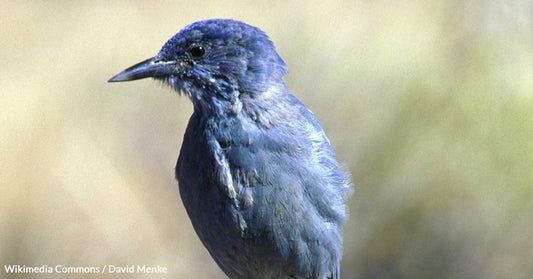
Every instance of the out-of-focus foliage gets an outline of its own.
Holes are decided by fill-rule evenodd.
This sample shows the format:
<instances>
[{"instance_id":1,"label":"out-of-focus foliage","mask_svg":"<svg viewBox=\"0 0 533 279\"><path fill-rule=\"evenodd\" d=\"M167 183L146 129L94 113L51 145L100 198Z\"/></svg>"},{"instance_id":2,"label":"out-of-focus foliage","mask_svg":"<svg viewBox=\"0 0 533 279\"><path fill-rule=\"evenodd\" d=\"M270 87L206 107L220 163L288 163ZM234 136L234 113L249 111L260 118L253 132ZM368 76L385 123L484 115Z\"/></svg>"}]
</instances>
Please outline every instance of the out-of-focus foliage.
<instances>
[{"instance_id":1,"label":"out-of-focus foliage","mask_svg":"<svg viewBox=\"0 0 533 279\"><path fill-rule=\"evenodd\" d=\"M221 1L116 2L98 1L5 1L0 4L0 250L1 277L6 277L3 264L86 266L138 264L167 266L170 272L157 278L215 278L223 276L194 234L179 198L173 170L191 107L190 101L149 80L109 85L105 80L128 66L154 55L168 38L188 23L205 18L236 18L257 26L268 32L291 71L286 80L292 92L305 102L321 121L340 159L352 173L355 191L348 201L351 215L346 227L342 278L529 278L533 272L533 132L533 3L529 1L418 1L329 1L315 4L308 1L273 1L257 2ZM28 274L27 278L57 278L57 275ZM88 275L84 277L115 278L119 275ZM128 278L147 278L142 274L128 274Z\"/></svg>"}]
</instances>

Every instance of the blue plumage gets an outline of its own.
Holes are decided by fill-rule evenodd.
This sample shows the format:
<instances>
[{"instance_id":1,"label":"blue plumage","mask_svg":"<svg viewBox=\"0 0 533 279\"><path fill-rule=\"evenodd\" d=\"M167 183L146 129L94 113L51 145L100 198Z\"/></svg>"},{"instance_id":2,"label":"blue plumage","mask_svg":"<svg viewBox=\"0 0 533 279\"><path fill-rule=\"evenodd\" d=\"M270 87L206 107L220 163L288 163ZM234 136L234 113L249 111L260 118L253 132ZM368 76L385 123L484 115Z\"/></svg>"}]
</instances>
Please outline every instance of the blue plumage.
<instances>
[{"instance_id":1,"label":"blue plumage","mask_svg":"<svg viewBox=\"0 0 533 279\"><path fill-rule=\"evenodd\" d=\"M189 25L170 39L156 56L127 69L109 81L123 81L151 77L164 81L177 91L187 93L195 106L186 131L176 168L181 198L197 234L216 262L230 278L340 278L339 267L342 251L341 229L346 216L344 193L350 186L347 173L342 172L327 138L314 115L295 97L287 89L282 78L287 72L285 64L264 32L239 21L215 19L197 22Z\"/></svg>"}]
</instances>

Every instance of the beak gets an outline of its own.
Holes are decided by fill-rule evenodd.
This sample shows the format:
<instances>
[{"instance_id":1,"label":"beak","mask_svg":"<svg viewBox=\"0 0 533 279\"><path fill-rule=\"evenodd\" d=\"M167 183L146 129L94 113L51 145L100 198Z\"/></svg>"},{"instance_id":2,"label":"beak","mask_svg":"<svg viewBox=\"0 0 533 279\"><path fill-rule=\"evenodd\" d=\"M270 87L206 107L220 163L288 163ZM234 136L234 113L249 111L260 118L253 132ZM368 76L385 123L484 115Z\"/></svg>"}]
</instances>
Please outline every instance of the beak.
<instances>
[{"instance_id":1,"label":"beak","mask_svg":"<svg viewBox=\"0 0 533 279\"><path fill-rule=\"evenodd\" d=\"M177 61L166 61L158 60L155 56L132 66L126 69L108 80L108 82L115 82L128 81L151 77L158 77L167 76L178 73Z\"/></svg>"}]
</instances>

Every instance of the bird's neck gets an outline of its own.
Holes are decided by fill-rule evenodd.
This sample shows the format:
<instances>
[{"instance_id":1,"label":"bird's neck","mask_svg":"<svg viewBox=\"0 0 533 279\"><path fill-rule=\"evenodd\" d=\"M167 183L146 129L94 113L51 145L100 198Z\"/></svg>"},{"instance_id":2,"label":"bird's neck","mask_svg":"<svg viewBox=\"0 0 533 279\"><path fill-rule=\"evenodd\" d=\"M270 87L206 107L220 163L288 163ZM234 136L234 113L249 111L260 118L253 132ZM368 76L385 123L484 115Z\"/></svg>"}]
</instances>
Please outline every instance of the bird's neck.
<instances>
[{"instance_id":1,"label":"bird's neck","mask_svg":"<svg viewBox=\"0 0 533 279\"><path fill-rule=\"evenodd\" d=\"M200 100L198 99L193 99L194 109L195 113L205 119L225 119L229 117L246 117L251 119L261 125L267 127L281 120L280 118L291 110L290 105L287 101L289 95L286 86L283 82L273 84L263 92L253 94L236 92L231 94L209 94Z\"/></svg>"},{"instance_id":2,"label":"bird's neck","mask_svg":"<svg viewBox=\"0 0 533 279\"><path fill-rule=\"evenodd\" d=\"M206 94L200 98L191 97L193 104L195 113L202 116L202 118L216 119L238 114L242 109L242 103L239 97L240 94L237 92L227 93L221 94L216 92L211 94Z\"/></svg>"}]
</instances>

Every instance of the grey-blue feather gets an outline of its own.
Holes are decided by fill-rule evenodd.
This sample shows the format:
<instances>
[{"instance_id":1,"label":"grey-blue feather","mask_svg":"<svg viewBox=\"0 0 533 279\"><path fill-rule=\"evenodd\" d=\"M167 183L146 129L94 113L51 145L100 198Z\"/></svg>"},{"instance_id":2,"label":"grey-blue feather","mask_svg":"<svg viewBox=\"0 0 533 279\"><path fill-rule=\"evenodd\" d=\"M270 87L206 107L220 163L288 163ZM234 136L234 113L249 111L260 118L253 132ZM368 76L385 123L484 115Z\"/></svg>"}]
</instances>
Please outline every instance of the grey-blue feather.
<instances>
[{"instance_id":1,"label":"grey-blue feather","mask_svg":"<svg viewBox=\"0 0 533 279\"><path fill-rule=\"evenodd\" d=\"M342 226L346 218L345 193L350 186L348 174L342 171L328 140L315 116L295 97L289 92L282 78L287 72L285 64L264 32L242 22L231 20L208 20L194 23L186 27L167 42L149 66L150 76L162 80L180 92L185 92L194 103L194 111L186 130L176 168L181 198L197 234L216 262L230 278L339 278L339 267L342 254ZM118 81L142 78L144 73L135 66L114 77L111 81Z\"/></svg>"}]
</instances>

